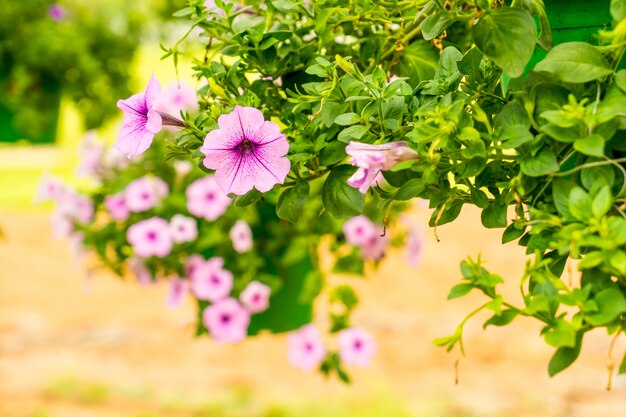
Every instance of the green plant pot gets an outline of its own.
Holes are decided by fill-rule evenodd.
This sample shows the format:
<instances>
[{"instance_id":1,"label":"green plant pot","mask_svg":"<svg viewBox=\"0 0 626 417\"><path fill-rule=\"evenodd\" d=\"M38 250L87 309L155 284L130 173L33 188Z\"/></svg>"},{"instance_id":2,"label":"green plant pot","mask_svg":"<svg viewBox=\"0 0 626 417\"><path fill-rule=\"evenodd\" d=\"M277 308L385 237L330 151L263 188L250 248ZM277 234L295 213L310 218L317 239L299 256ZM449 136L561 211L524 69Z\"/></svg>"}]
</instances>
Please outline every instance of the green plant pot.
<instances>
[{"instance_id":1,"label":"green plant pot","mask_svg":"<svg viewBox=\"0 0 626 417\"><path fill-rule=\"evenodd\" d=\"M556 45L567 42L582 41L597 44L597 37L598 31L607 27L611 24L612 19L610 13L610 0L544 0L546 12L552 32L554 43ZM537 47L527 67L528 72L540 61L546 56L547 52L542 49Z\"/></svg>"}]
</instances>

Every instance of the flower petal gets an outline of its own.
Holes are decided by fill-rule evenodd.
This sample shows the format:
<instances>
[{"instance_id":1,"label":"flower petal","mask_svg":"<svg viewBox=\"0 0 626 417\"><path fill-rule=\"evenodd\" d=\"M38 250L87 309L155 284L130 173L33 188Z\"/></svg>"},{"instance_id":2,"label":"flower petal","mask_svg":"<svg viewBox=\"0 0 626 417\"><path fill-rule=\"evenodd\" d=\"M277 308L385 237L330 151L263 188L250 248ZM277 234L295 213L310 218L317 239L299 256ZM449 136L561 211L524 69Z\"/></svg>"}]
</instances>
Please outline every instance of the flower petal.
<instances>
[{"instance_id":1,"label":"flower petal","mask_svg":"<svg viewBox=\"0 0 626 417\"><path fill-rule=\"evenodd\" d=\"M153 73L147 87L145 93L145 105L148 110L152 108L158 101L160 97L161 90L161 86L159 81L155 77Z\"/></svg>"},{"instance_id":2,"label":"flower petal","mask_svg":"<svg viewBox=\"0 0 626 417\"><path fill-rule=\"evenodd\" d=\"M154 133L148 132L142 124L135 123L133 124L124 124L119 134L118 140L115 144L114 147L129 158L134 157L146 151L150 146L154 137Z\"/></svg>"}]
</instances>

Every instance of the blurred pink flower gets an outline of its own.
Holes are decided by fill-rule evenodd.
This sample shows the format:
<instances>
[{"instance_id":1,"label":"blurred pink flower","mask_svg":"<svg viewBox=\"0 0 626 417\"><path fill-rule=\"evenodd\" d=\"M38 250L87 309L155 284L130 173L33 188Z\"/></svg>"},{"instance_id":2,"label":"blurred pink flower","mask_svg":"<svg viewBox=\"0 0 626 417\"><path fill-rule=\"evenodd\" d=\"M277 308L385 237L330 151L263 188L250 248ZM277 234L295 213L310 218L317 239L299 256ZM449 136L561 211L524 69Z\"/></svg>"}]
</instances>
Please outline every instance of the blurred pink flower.
<instances>
[{"instance_id":1,"label":"blurred pink flower","mask_svg":"<svg viewBox=\"0 0 626 417\"><path fill-rule=\"evenodd\" d=\"M370 334L359 328L349 328L340 332L338 336L339 352L340 358L343 363L347 365L355 365L363 367L369 366L373 357L376 353L377 349L376 343Z\"/></svg>"},{"instance_id":2,"label":"blurred pink flower","mask_svg":"<svg viewBox=\"0 0 626 417\"><path fill-rule=\"evenodd\" d=\"M153 217L149 219L141 221L130 226L127 231L127 240L132 245L135 255L141 257L146 257L153 256L162 257L166 256L171 252L173 245L169 224L166 220L158 217Z\"/></svg>"},{"instance_id":3,"label":"blurred pink flower","mask_svg":"<svg viewBox=\"0 0 626 417\"><path fill-rule=\"evenodd\" d=\"M197 97L195 89L187 83L171 83L164 88L157 104L156 103L156 108L161 111L172 114L179 114L181 110L192 110L197 109L198 105Z\"/></svg>"},{"instance_id":4,"label":"blurred pink flower","mask_svg":"<svg viewBox=\"0 0 626 417\"><path fill-rule=\"evenodd\" d=\"M363 215L359 215L346 221L343 226L343 232L346 238L346 240L349 244L360 247L366 245L371 242L373 238L378 234L377 228L369 218Z\"/></svg>"},{"instance_id":5,"label":"blurred pink flower","mask_svg":"<svg viewBox=\"0 0 626 417\"><path fill-rule=\"evenodd\" d=\"M136 258L131 258L129 261L129 267L131 271L135 277L140 286L145 287L150 285L154 283L152 279L152 275L148 269L140 259Z\"/></svg>"},{"instance_id":6,"label":"blurred pink flower","mask_svg":"<svg viewBox=\"0 0 626 417\"><path fill-rule=\"evenodd\" d=\"M106 149L106 143L98 139L98 134L92 130L87 132L78 148L79 162L76 172L79 175L95 177L97 178L103 170L104 157Z\"/></svg>"},{"instance_id":7,"label":"blurred pink flower","mask_svg":"<svg viewBox=\"0 0 626 417\"><path fill-rule=\"evenodd\" d=\"M129 158L134 157L146 151L150 146L156 133L160 131L162 127L162 116L153 108L159 99L161 89L159 81L152 75L145 92L140 93L133 95L127 99L117 101L117 107L124 112L124 122L117 141L115 147Z\"/></svg>"},{"instance_id":8,"label":"blurred pink flower","mask_svg":"<svg viewBox=\"0 0 626 417\"><path fill-rule=\"evenodd\" d=\"M63 191L64 186L60 178L52 176L47 173L44 173L41 178L39 184L36 195L34 201L37 202L41 202L53 200L54 201L58 200Z\"/></svg>"},{"instance_id":9,"label":"blurred pink flower","mask_svg":"<svg viewBox=\"0 0 626 417\"><path fill-rule=\"evenodd\" d=\"M253 246L253 241L252 232L248 224L243 220L238 220L235 224L230 231L230 237L234 248L238 253L242 253L247 252L251 250Z\"/></svg>"},{"instance_id":10,"label":"blurred pink flower","mask_svg":"<svg viewBox=\"0 0 626 417\"><path fill-rule=\"evenodd\" d=\"M269 306L269 301L271 290L268 286L258 281L251 281L242 292L239 297L242 304L252 313L257 313L266 310Z\"/></svg>"},{"instance_id":11,"label":"blurred pink flower","mask_svg":"<svg viewBox=\"0 0 626 417\"><path fill-rule=\"evenodd\" d=\"M233 287L233 276L231 272L223 268L223 259L218 257L214 257L196 266L190 276L191 280L191 289L198 299L215 302L225 298L229 295Z\"/></svg>"},{"instance_id":12,"label":"blurred pink flower","mask_svg":"<svg viewBox=\"0 0 626 417\"><path fill-rule=\"evenodd\" d=\"M185 275L188 279L193 275L199 266L204 264L205 262L204 258L198 254L193 254L186 259L185 266Z\"/></svg>"},{"instance_id":13,"label":"blurred pink flower","mask_svg":"<svg viewBox=\"0 0 626 417\"><path fill-rule=\"evenodd\" d=\"M291 365L296 367L305 371L310 371L319 366L324 359L327 351L322 341L318 331L312 324L308 324L289 334L288 338L289 350L289 361Z\"/></svg>"},{"instance_id":14,"label":"blurred pink flower","mask_svg":"<svg viewBox=\"0 0 626 417\"><path fill-rule=\"evenodd\" d=\"M114 220L118 220L123 221L127 219L129 215L129 210L126 204L123 194L119 193L118 194L106 196L104 200L104 204L110 216Z\"/></svg>"},{"instance_id":15,"label":"blurred pink flower","mask_svg":"<svg viewBox=\"0 0 626 417\"><path fill-rule=\"evenodd\" d=\"M164 198L169 194L169 187L161 178L149 176L144 176L129 183L124 193L126 205L131 212L139 212L146 211L154 207Z\"/></svg>"},{"instance_id":16,"label":"blurred pink flower","mask_svg":"<svg viewBox=\"0 0 626 417\"><path fill-rule=\"evenodd\" d=\"M68 188L62 187L59 191L56 198L57 204L56 209L52 217L53 229L53 234L56 238L65 237L70 237L76 223L81 224L85 224L91 221L94 216L94 205L91 199Z\"/></svg>"},{"instance_id":17,"label":"blurred pink flower","mask_svg":"<svg viewBox=\"0 0 626 417\"><path fill-rule=\"evenodd\" d=\"M379 228L377 234L371 238L366 244L361 246L361 257L364 259L368 259L376 261L380 260L385 254L387 248L389 244L389 238L386 236L381 236L382 232L382 228Z\"/></svg>"},{"instance_id":18,"label":"blurred pink flower","mask_svg":"<svg viewBox=\"0 0 626 417\"><path fill-rule=\"evenodd\" d=\"M233 298L227 298L216 303L206 308L203 313L203 322L211 334L214 340L218 342L237 342L246 338L250 319L250 313L244 308Z\"/></svg>"},{"instance_id":19,"label":"blurred pink flower","mask_svg":"<svg viewBox=\"0 0 626 417\"><path fill-rule=\"evenodd\" d=\"M410 266L415 267L419 266L422 256L424 244L423 231L422 229L414 225L410 225L406 243L406 258L407 262Z\"/></svg>"},{"instance_id":20,"label":"blurred pink flower","mask_svg":"<svg viewBox=\"0 0 626 417\"><path fill-rule=\"evenodd\" d=\"M58 4L53 4L48 7L48 15L52 20L57 21L61 21L65 19L67 14L67 13L64 7Z\"/></svg>"},{"instance_id":21,"label":"blurred pink flower","mask_svg":"<svg viewBox=\"0 0 626 417\"><path fill-rule=\"evenodd\" d=\"M223 214L231 203L231 199L227 196L218 185L213 175L209 175L195 181L187 187L186 193L187 199L187 207L190 213L198 217L202 217L210 221L216 220Z\"/></svg>"},{"instance_id":22,"label":"blurred pink flower","mask_svg":"<svg viewBox=\"0 0 626 417\"><path fill-rule=\"evenodd\" d=\"M347 154L351 157L349 161L358 168L354 175L348 179L348 184L354 188L358 188L361 193L365 193L372 184L381 170L388 170L400 162L418 158L418 153L406 146L406 142L395 142L377 145L366 144L351 141L345 149Z\"/></svg>"},{"instance_id":23,"label":"blurred pink flower","mask_svg":"<svg viewBox=\"0 0 626 417\"><path fill-rule=\"evenodd\" d=\"M197 224L195 219L179 214L175 214L170 221L170 226L172 238L175 243L181 243L188 242L192 241L196 239L198 235Z\"/></svg>"},{"instance_id":24,"label":"blurred pink flower","mask_svg":"<svg viewBox=\"0 0 626 417\"><path fill-rule=\"evenodd\" d=\"M290 148L285 136L281 134L279 126L271 121L265 121L262 112L256 108L236 106L233 112L220 116L218 120L219 129L209 132L200 151L205 155L204 164L207 168L216 170L215 177L218 184L226 194L233 193L241 196L254 188L264 193L272 189L275 184L282 184L290 170L290 161L285 156Z\"/></svg>"},{"instance_id":25,"label":"blurred pink flower","mask_svg":"<svg viewBox=\"0 0 626 417\"><path fill-rule=\"evenodd\" d=\"M175 160L173 164L177 175L180 177L184 177L192 171L193 167L192 163L190 161L184 160Z\"/></svg>"},{"instance_id":26,"label":"blurred pink flower","mask_svg":"<svg viewBox=\"0 0 626 417\"><path fill-rule=\"evenodd\" d=\"M166 304L168 308L175 308L179 307L182 303L185 295L188 291L188 281L180 278L171 278L169 288L168 295L166 300Z\"/></svg>"}]
</instances>

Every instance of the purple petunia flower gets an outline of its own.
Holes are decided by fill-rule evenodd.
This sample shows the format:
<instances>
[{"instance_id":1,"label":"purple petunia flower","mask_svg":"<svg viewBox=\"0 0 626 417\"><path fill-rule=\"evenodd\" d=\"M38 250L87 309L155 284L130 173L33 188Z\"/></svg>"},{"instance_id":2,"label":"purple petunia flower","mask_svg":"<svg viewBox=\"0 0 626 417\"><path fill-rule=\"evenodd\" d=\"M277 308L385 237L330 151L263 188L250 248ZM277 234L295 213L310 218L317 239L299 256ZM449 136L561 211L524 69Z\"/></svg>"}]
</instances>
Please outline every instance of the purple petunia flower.
<instances>
[{"instance_id":1,"label":"purple petunia flower","mask_svg":"<svg viewBox=\"0 0 626 417\"><path fill-rule=\"evenodd\" d=\"M216 303L206 308L203 313L203 322L210 332L213 339L219 342L237 342L245 339L247 335L247 331L250 321L250 313L244 308L233 298L227 298Z\"/></svg>"},{"instance_id":2,"label":"purple petunia flower","mask_svg":"<svg viewBox=\"0 0 626 417\"><path fill-rule=\"evenodd\" d=\"M369 366L370 363L377 350L376 344L370 334L359 328L349 328L340 332L338 336L339 354L342 362L348 365L355 365L363 367Z\"/></svg>"},{"instance_id":3,"label":"purple petunia flower","mask_svg":"<svg viewBox=\"0 0 626 417\"><path fill-rule=\"evenodd\" d=\"M215 177L218 185L227 193L242 195L255 188L263 193L272 189L275 184L282 184L290 170L290 161L285 156L290 148L285 136L281 134L279 126L273 122L264 120L262 112L256 108L236 106L233 112L219 117L218 122L219 128L208 133L200 150L205 156L204 164L207 168L216 170Z\"/></svg>"},{"instance_id":4,"label":"purple petunia flower","mask_svg":"<svg viewBox=\"0 0 626 417\"><path fill-rule=\"evenodd\" d=\"M347 154L352 157L348 161L359 168L352 177L347 180L348 184L354 188L358 188L361 193L366 193L369 188L376 179L381 170L388 170L400 162L418 158L418 153L406 146L406 142L394 142L385 144L377 145L366 144L357 142L350 142L345 149Z\"/></svg>"},{"instance_id":5,"label":"purple petunia flower","mask_svg":"<svg viewBox=\"0 0 626 417\"><path fill-rule=\"evenodd\" d=\"M150 146L156 133L160 131L162 127L162 116L153 108L157 103L160 96L161 89L159 81L152 75L145 92L132 95L129 99L121 100L117 101L117 107L124 112L124 122L118 140L114 146L129 158L134 157L146 151Z\"/></svg>"},{"instance_id":6,"label":"purple petunia flower","mask_svg":"<svg viewBox=\"0 0 626 417\"><path fill-rule=\"evenodd\" d=\"M289 334L288 340L289 348L289 360L290 364L304 371L310 371L317 367L322 362L326 355L327 351L322 341L318 331L313 325L309 324Z\"/></svg>"},{"instance_id":7,"label":"purple petunia flower","mask_svg":"<svg viewBox=\"0 0 626 417\"><path fill-rule=\"evenodd\" d=\"M48 7L48 16L53 20L58 22L64 20L67 14L65 8L58 4L53 4Z\"/></svg>"},{"instance_id":8,"label":"purple petunia flower","mask_svg":"<svg viewBox=\"0 0 626 417\"><path fill-rule=\"evenodd\" d=\"M268 286L258 281L251 281L242 292L239 297L242 304L252 313L257 313L266 310L269 306L269 301L271 290Z\"/></svg>"},{"instance_id":9,"label":"purple petunia flower","mask_svg":"<svg viewBox=\"0 0 626 417\"><path fill-rule=\"evenodd\" d=\"M389 243L388 236L381 236L383 231L381 226L377 226L366 216L361 215L352 218L345 222L343 226L343 231L348 243L361 249L361 257L364 259L378 260L383 257Z\"/></svg>"}]
</instances>

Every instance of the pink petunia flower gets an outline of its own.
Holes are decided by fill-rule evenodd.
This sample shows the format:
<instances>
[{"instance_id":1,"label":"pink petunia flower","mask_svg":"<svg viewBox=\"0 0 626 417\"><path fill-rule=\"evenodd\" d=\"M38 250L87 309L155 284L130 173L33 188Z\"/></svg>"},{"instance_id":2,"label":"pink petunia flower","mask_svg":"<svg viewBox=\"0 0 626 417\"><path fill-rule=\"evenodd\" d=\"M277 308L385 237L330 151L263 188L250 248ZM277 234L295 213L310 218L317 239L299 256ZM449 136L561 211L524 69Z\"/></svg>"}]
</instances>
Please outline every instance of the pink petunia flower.
<instances>
[{"instance_id":1,"label":"pink petunia flower","mask_svg":"<svg viewBox=\"0 0 626 417\"><path fill-rule=\"evenodd\" d=\"M327 351L322 341L318 331L312 324L308 324L289 334L288 340L289 348L289 363L293 366L305 371L310 371L319 366L326 356Z\"/></svg>"},{"instance_id":2,"label":"pink petunia flower","mask_svg":"<svg viewBox=\"0 0 626 417\"><path fill-rule=\"evenodd\" d=\"M215 177L218 184L227 194L231 193L242 195L255 188L263 193L272 189L275 184L282 184L290 170L290 161L285 156L290 148L285 136L281 134L279 126L273 122L264 120L262 112L255 108L236 106L232 113L220 116L218 120L219 129L209 132L200 151L205 155L204 164L207 168L216 170Z\"/></svg>"},{"instance_id":3,"label":"pink petunia flower","mask_svg":"<svg viewBox=\"0 0 626 417\"><path fill-rule=\"evenodd\" d=\"M170 282L168 294L166 301L167 308L175 308L179 307L182 303L185 295L189 290L188 285L188 281L180 278L171 278Z\"/></svg>"},{"instance_id":4,"label":"pink petunia flower","mask_svg":"<svg viewBox=\"0 0 626 417\"><path fill-rule=\"evenodd\" d=\"M120 192L118 194L106 196L104 200L104 205L110 215L111 219L116 220L125 221L129 216L129 210L126 204L126 201L124 197Z\"/></svg>"},{"instance_id":5,"label":"pink petunia flower","mask_svg":"<svg viewBox=\"0 0 626 417\"><path fill-rule=\"evenodd\" d=\"M358 215L346 221L343 226L343 232L346 238L346 240L349 244L360 247L366 245L378 234L378 230L372 221L367 217L363 215Z\"/></svg>"},{"instance_id":6,"label":"pink petunia flower","mask_svg":"<svg viewBox=\"0 0 626 417\"><path fill-rule=\"evenodd\" d=\"M195 219L179 214L175 214L170 221L170 226L172 238L175 243L181 243L188 242L192 241L196 239L198 235L197 224Z\"/></svg>"},{"instance_id":7,"label":"pink petunia flower","mask_svg":"<svg viewBox=\"0 0 626 417\"><path fill-rule=\"evenodd\" d=\"M164 198L169 194L169 187L161 178L148 176L144 176L129 183L124 193L125 202L128 208L132 212L141 212L146 211L154 207Z\"/></svg>"},{"instance_id":8,"label":"pink petunia flower","mask_svg":"<svg viewBox=\"0 0 626 417\"><path fill-rule=\"evenodd\" d=\"M191 289L198 299L216 302L227 297L230 293L233 287L233 276L231 272L223 268L223 258L215 257L196 266L190 276L191 280Z\"/></svg>"},{"instance_id":9,"label":"pink petunia flower","mask_svg":"<svg viewBox=\"0 0 626 417\"><path fill-rule=\"evenodd\" d=\"M372 184L381 170L388 170L400 162L418 158L418 153L406 146L406 142L395 142L384 144L376 145L354 142L350 142L345 149L347 154L352 157L348 161L359 168L352 177L347 180L348 184L354 188L358 188L361 193L366 193L369 188Z\"/></svg>"},{"instance_id":10,"label":"pink petunia flower","mask_svg":"<svg viewBox=\"0 0 626 417\"><path fill-rule=\"evenodd\" d=\"M98 177L103 169L104 157L106 149L106 143L98 139L97 133L92 130L87 132L78 148L79 164L76 171L77 175L82 176Z\"/></svg>"},{"instance_id":11,"label":"pink petunia flower","mask_svg":"<svg viewBox=\"0 0 626 417\"><path fill-rule=\"evenodd\" d=\"M213 175L209 175L195 181L187 187L186 193L187 199L187 207L189 212L195 216L204 218L210 221L216 220L224 213L232 201L222 190L218 185Z\"/></svg>"},{"instance_id":12,"label":"pink petunia flower","mask_svg":"<svg viewBox=\"0 0 626 417\"><path fill-rule=\"evenodd\" d=\"M250 321L250 312L244 308L233 298L227 298L216 303L206 308L203 313L203 322L209 331L212 337L218 342L237 342L245 339L247 335L247 331Z\"/></svg>"},{"instance_id":13,"label":"pink petunia flower","mask_svg":"<svg viewBox=\"0 0 626 417\"><path fill-rule=\"evenodd\" d=\"M173 83L166 86L163 90L156 107L159 110L171 114L179 114L181 110L195 110L198 106L198 101L195 89L187 83Z\"/></svg>"},{"instance_id":14,"label":"pink petunia flower","mask_svg":"<svg viewBox=\"0 0 626 417\"><path fill-rule=\"evenodd\" d=\"M339 352L340 358L343 363L347 365L355 365L363 367L369 366L373 357L376 353L377 349L376 343L370 334L359 328L349 328L340 332L338 336Z\"/></svg>"},{"instance_id":15,"label":"pink petunia flower","mask_svg":"<svg viewBox=\"0 0 626 417\"><path fill-rule=\"evenodd\" d=\"M266 310L269 306L269 301L271 290L268 286L258 281L251 281L242 292L239 297L242 304L252 313L258 313Z\"/></svg>"},{"instance_id":16,"label":"pink petunia flower","mask_svg":"<svg viewBox=\"0 0 626 417\"><path fill-rule=\"evenodd\" d=\"M131 271L135 277L140 286L145 287L150 285L154 283L152 279L152 274L141 260L137 258L131 258L129 261L129 267Z\"/></svg>"},{"instance_id":17,"label":"pink petunia flower","mask_svg":"<svg viewBox=\"0 0 626 417\"><path fill-rule=\"evenodd\" d=\"M64 186L60 178L52 176L46 173L41 177L39 184L36 195L34 201L36 202L53 201L57 201L63 192Z\"/></svg>"},{"instance_id":18,"label":"pink petunia flower","mask_svg":"<svg viewBox=\"0 0 626 417\"><path fill-rule=\"evenodd\" d=\"M154 217L139 222L130 226L127 231L127 240L132 245L135 255L141 257L148 257L153 256L162 257L166 256L171 252L173 245L169 224L166 220L158 217Z\"/></svg>"},{"instance_id":19,"label":"pink petunia flower","mask_svg":"<svg viewBox=\"0 0 626 417\"><path fill-rule=\"evenodd\" d=\"M161 89L159 81L152 75L145 92L140 93L133 95L127 99L117 101L117 107L124 112L124 122L117 141L115 147L129 158L139 155L146 151L150 146L156 133L160 131L162 127L162 116L154 108L160 97Z\"/></svg>"},{"instance_id":20,"label":"pink petunia flower","mask_svg":"<svg viewBox=\"0 0 626 417\"><path fill-rule=\"evenodd\" d=\"M184 268L185 270L185 275L188 279L194 274L197 268L205 263L204 259L201 255L197 254L193 254L187 258ZM223 261L222 264L223 266Z\"/></svg>"},{"instance_id":21,"label":"pink petunia flower","mask_svg":"<svg viewBox=\"0 0 626 417\"><path fill-rule=\"evenodd\" d=\"M247 252L251 250L253 246L253 241L252 232L248 224L243 220L238 220L235 224L231 229L229 234L234 248L238 253L242 253Z\"/></svg>"}]
</instances>

